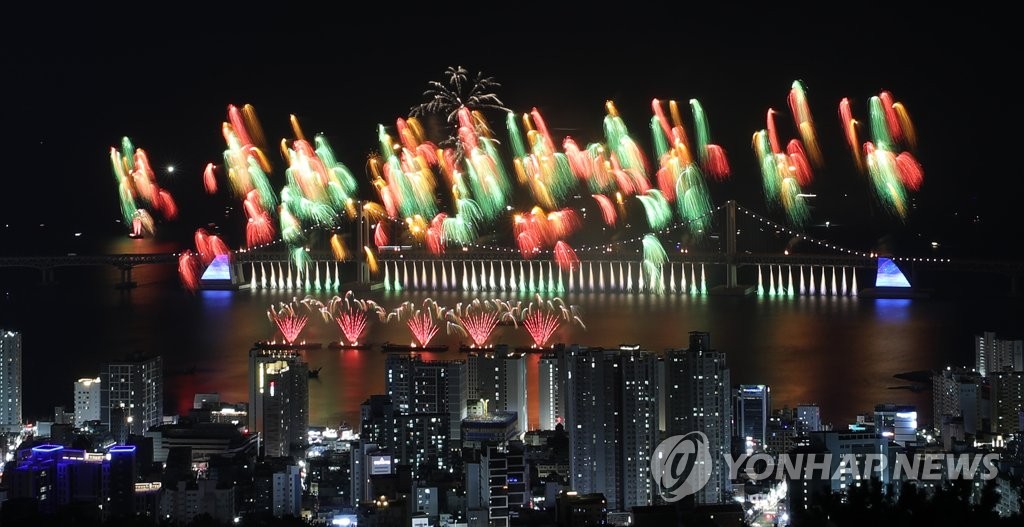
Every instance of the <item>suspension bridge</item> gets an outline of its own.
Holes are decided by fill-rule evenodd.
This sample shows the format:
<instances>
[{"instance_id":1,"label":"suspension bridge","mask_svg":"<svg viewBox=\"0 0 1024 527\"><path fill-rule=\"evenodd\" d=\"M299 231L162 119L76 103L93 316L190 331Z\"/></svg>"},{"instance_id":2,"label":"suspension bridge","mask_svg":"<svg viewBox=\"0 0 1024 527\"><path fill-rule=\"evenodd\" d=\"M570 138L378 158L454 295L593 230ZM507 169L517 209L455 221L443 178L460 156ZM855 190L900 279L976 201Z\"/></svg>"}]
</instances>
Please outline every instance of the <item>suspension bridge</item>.
<instances>
[{"instance_id":1,"label":"suspension bridge","mask_svg":"<svg viewBox=\"0 0 1024 527\"><path fill-rule=\"evenodd\" d=\"M827 295L832 296L856 295L860 289L872 285L880 256L888 257L913 279L921 271L986 274L1007 277L1010 294L1017 295L1024 270L1023 261L996 261L886 255L851 249L805 235L730 201L713 210L715 224L723 226L713 244L677 250L668 242L668 261L655 268L643 264L638 247L643 236L577 247L581 259L566 270L554 263L548 250L525 260L515 248L478 243L452 248L440 255L412 246L406 250L378 251L375 262L368 261L362 251L355 251L356 259L338 263L328 252L311 252L310 263L300 268L290 261L287 252L271 248L236 251L231 260L232 283L250 288L315 291L339 291L344 288L377 286L389 290L452 290L528 292L613 292L703 294ZM0 257L0 268L33 268L41 271L44 285L55 281L54 269L81 266L111 266L120 270L119 288L133 288L132 271L137 266L177 264L178 254L132 254ZM741 241L767 235L785 240L786 249L780 251L754 247L741 247ZM357 248L369 241L371 221L357 221ZM686 224L678 223L651 233L663 239Z\"/></svg>"}]
</instances>

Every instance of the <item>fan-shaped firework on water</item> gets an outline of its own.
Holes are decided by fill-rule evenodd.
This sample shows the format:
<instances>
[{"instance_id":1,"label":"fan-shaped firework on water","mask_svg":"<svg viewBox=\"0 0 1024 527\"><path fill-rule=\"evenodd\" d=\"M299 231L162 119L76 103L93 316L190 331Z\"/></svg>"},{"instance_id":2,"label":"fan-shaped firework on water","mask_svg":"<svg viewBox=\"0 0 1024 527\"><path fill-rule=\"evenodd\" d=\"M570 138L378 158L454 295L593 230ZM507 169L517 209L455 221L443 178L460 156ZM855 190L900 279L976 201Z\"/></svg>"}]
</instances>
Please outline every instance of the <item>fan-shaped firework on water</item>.
<instances>
[{"instance_id":1,"label":"fan-shaped firework on water","mask_svg":"<svg viewBox=\"0 0 1024 527\"><path fill-rule=\"evenodd\" d=\"M439 329L438 323L444 319L444 308L431 299L427 299L419 306L412 302L405 302L389 314L387 321L394 320L404 321L415 339L413 343L425 348L437 333Z\"/></svg>"},{"instance_id":2,"label":"fan-shaped firework on water","mask_svg":"<svg viewBox=\"0 0 1024 527\"><path fill-rule=\"evenodd\" d=\"M490 338L498 323L510 316L508 305L500 300L485 300L476 299L464 305L460 304L448 311L449 329L454 329L471 338L475 347L483 347Z\"/></svg>"},{"instance_id":3,"label":"fan-shaped firework on water","mask_svg":"<svg viewBox=\"0 0 1024 527\"><path fill-rule=\"evenodd\" d=\"M545 347L550 339L563 323L575 323L586 329L580 317L576 306L567 306L562 299L558 297L545 301L538 294L534 300L525 307L518 307L512 310L521 326L525 328L533 340L534 346L540 348Z\"/></svg>"},{"instance_id":4,"label":"fan-shaped firework on water","mask_svg":"<svg viewBox=\"0 0 1024 527\"><path fill-rule=\"evenodd\" d=\"M386 318L386 313L382 307L372 300L363 300L356 298L352 291L348 291L344 297L335 296L320 309L325 321L335 323L341 331L348 344L355 346L360 345L360 340L366 332L372 314L382 318Z\"/></svg>"},{"instance_id":5,"label":"fan-shaped firework on water","mask_svg":"<svg viewBox=\"0 0 1024 527\"><path fill-rule=\"evenodd\" d=\"M308 316L301 313L295 304L302 306L303 304L293 301L292 303L279 303L276 308L272 304L267 313L269 318L278 328L287 344L294 344L296 340L308 322ZM306 309L305 305L301 309Z\"/></svg>"}]
</instances>

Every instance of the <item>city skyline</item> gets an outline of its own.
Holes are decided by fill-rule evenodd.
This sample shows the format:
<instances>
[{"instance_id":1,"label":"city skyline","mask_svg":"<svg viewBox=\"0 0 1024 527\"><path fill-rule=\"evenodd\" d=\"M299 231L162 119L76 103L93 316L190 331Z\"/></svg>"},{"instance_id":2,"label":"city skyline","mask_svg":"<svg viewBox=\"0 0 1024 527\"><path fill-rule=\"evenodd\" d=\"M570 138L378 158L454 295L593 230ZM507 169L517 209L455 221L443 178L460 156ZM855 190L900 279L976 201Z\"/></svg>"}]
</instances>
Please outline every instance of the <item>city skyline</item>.
<instances>
[{"instance_id":1,"label":"city skyline","mask_svg":"<svg viewBox=\"0 0 1024 527\"><path fill-rule=\"evenodd\" d=\"M0 523L96 522L250 525L290 524L437 527L720 524L771 526L943 523L1015 525L1024 513L1024 266L1014 245L1024 232L1012 181L1012 126L1019 115L1009 17L983 7L805 6L488 6L448 4L334 7L160 6L13 7L0 46L9 102L0 109L9 163L0 217Z\"/></svg>"}]
</instances>

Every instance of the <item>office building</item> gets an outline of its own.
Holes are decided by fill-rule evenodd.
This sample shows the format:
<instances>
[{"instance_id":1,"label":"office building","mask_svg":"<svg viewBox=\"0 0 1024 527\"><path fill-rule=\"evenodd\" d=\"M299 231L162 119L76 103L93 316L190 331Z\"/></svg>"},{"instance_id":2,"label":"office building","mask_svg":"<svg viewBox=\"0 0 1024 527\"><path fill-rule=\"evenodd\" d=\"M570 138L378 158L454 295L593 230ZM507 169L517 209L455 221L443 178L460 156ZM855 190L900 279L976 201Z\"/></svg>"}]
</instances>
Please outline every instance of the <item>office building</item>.
<instances>
[{"instance_id":1,"label":"office building","mask_svg":"<svg viewBox=\"0 0 1024 527\"><path fill-rule=\"evenodd\" d=\"M254 348L249 352L249 366L250 424L251 432L260 433L264 454L272 457L296 455L304 448L308 426L308 366L295 351L269 350Z\"/></svg>"},{"instance_id":2,"label":"office building","mask_svg":"<svg viewBox=\"0 0 1024 527\"><path fill-rule=\"evenodd\" d=\"M975 336L975 368L984 378L995 372L1008 371L1024 371L1024 341L999 339L995 332L986 332Z\"/></svg>"},{"instance_id":3,"label":"office building","mask_svg":"<svg viewBox=\"0 0 1024 527\"><path fill-rule=\"evenodd\" d=\"M435 486L424 486L414 482L412 495L415 497L414 510L415 513L420 513L427 517L435 523L439 516L439 488Z\"/></svg>"},{"instance_id":4,"label":"office building","mask_svg":"<svg viewBox=\"0 0 1024 527\"><path fill-rule=\"evenodd\" d=\"M518 436L517 415L513 412L500 411L494 412L485 411L483 412L474 412L462 421L462 429L461 434L463 447L472 448L477 448L487 444L493 444L504 445L511 441Z\"/></svg>"},{"instance_id":5,"label":"office building","mask_svg":"<svg viewBox=\"0 0 1024 527\"><path fill-rule=\"evenodd\" d=\"M594 526L607 525L608 510L610 506L604 495L600 493L580 494L574 490L556 495L556 521L558 526Z\"/></svg>"},{"instance_id":6,"label":"office building","mask_svg":"<svg viewBox=\"0 0 1024 527\"><path fill-rule=\"evenodd\" d=\"M767 435L764 445L764 450L770 454L777 455L786 453L799 444L801 436L807 434L801 430L803 426L794 413L786 409L773 411L768 420Z\"/></svg>"},{"instance_id":7,"label":"office building","mask_svg":"<svg viewBox=\"0 0 1024 527\"><path fill-rule=\"evenodd\" d=\"M881 434L884 438L894 441L902 446L910 446L916 443L917 437L917 412L914 406L888 404L882 404L875 407L874 416L874 432Z\"/></svg>"},{"instance_id":8,"label":"office building","mask_svg":"<svg viewBox=\"0 0 1024 527\"><path fill-rule=\"evenodd\" d=\"M208 515L215 521L221 524L231 524L236 516L235 502L236 498L234 486L219 486L217 481L210 479L199 479L195 481L179 481L173 486L164 486L160 501L160 518L174 524L190 524L198 517L202 515Z\"/></svg>"},{"instance_id":9,"label":"office building","mask_svg":"<svg viewBox=\"0 0 1024 527\"><path fill-rule=\"evenodd\" d=\"M642 350L637 346L622 346L617 349L573 348L566 357L567 366L563 376L566 388L566 420L570 443L570 471L572 488L580 493L603 492L610 510L627 510L632 507L651 504L655 495L649 467L650 457L659 440L658 415L657 356L653 353Z\"/></svg>"},{"instance_id":10,"label":"office building","mask_svg":"<svg viewBox=\"0 0 1024 527\"><path fill-rule=\"evenodd\" d=\"M47 444L20 451L17 459L8 464L4 476L9 498L30 498L35 500L41 513L49 515L57 513L62 507L77 503L94 504L85 510L96 510L98 520L103 518L132 516L135 510L135 488L136 470L134 446L114 446L106 454L67 449L61 446Z\"/></svg>"},{"instance_id":11,"label":"office building","mask_svg":"<svg viewBox=\"0 0 1024 527\"><path fill-rule=\"evenodd\" d=\"M268 514L278 518L286 516L301 517L302 503L301 471L299 466L295 465L292 458L267 458L263 461L257 463L254 473L254 489L255 513Z\"/></svg>"},{"instance_id":12,"label":"office building","mask_svg":"<svg viewBox=\"0 0 1024 527\"><path fill-rule=\"evenodd\" d=\"M289 516L300 517L302 488L301 486L300 467L296 465L288 465L282 470L273 472L273 485L272 510L275 517Z\"/></svg>"},{"instance_id":13,"label":"office building","mask_svg":"<svg viewBox=\"0 0 1024 527\"><path fill-rule=\"evenodd\" d=\"M734 402L735 433L740 439L750 442L754 450L763 450L766 443L768 419L771 411L770 398L770 388L765 385L740 385L736 391Z\"/></svg>"},{"instance_id":14,"label":"office building","mask_svg":"<svg viewBox=\"0 0 1024 527\"><path fill-rule=\"evenodd\" d=\"M104 486L106 492L107 502L104 508L107 517L129 517L135 514L135 486L137 473L136 456L136 445L119 445L111 447L108 451L109 461L103 464Z\"/></svg>"},{"instance_id":15,"label":"office building","mask_svg":"<svg viewBox=\"0 0 1024 527\"><path fill-rule=\"evenodd\" d=\"M491 352L470 353L467 362L467 399L486 399L492 411L504 410L517 413L520 438L529 428L527 406L526 363L524 354L520 353L508 352L506 348L500 347Z\"/></svg>"},{"instance_id":16,"label":"office building","mask_svg":"<svg viewBox=\"0 0 1024 527\"><path fill-rule=\"evenodd\" d=\"M832 454L830 461L829 474L838 475L838 478L829 478L832 492L846 492L852 487L859 487L867 483L869 478L863 478L864 474L868 473L866 463L872 463L870 476L884 487L890 484L893 467L887 467L883 470L879 470L879 464L866 455L884 456L888 459L895 459L894 450L890 448L891 440L880 433L858 432L816 432L809 434L811 446ZM855 467L846 462L851 459L855 461Z\"/></svg>"},{"instance_id":17,"label":"office building","mask_svg":"<svg viewBox=\"0 0 1024 527\"><path fill-rule=\"evenodd\" d=\"M112 431L121 430L114 437L129 435L143 435L150 427L160 425L163 417L163 370L161 357L135 353L120 361L115 361L102 365L100 373L100 418L103 424L109 426Z\"/></svg>"},{"instance_id":18,"label":"office building","mask_svg":"<svg viewBox=\"0 0 1024 527\"><path fill-rule=\"evenodd\" d=\"M94 378L82 378L75 382L74 389L74 419L73 423L76 428L82 427L84 423L91 421L101 421L101 395L100 391L101 385L100 377Z\"/></svg>"},{"instance_id":19,"label":"office building","mask_svg":"<svg viewBox=\"0 0 1024 527\"><path fill-rule=\"evenodd\" d=\"M819 406L815 404L801 404L796 406L796 413L795 417L799 433L805 434L811 432L822 431L821 415Z\"/></svg>"},{"instance_id":20,"label":"office building","mask_svg":"<svg viewBox=\"0 0 1024 527\"><path fill-rule=\"evenodd\" d=\"M465 467L466 505L468 509L476 509L486 511L487 525L497 527L507 527L510 523L510 518L517 516L519 511L526 507L529 499L529 471L525 462L524 447L521 442L515 441L505 446L487 445L469 453L470 458L466 460Z\"/></svg>"},{"instance_id":21,"label":"office building","mask_svg":"<svg viewBox=\"0 0 1024 527\"><path fill-rule=\"evenodd\" d=\"M198 463L208 462L213 455L243 455L256 457L259 439L257 434L244 435L231 423L184 423L162 425L148 430L144 436L152 440L153 462L166 463L172 450L187 448L191 455L191 462Z\"/></svg>"},{"instance_id":22,"label":"office building","mask_svg":"<svg viewBox=\"0 0 1024 527\"><path fill-rule=\"evenodd\" d=\"M665 355L666 381L666 432L667 436L682 435L695 431L703 432L707 437L712 460L721 460L730 450L732 434L732 413L730 376L725 353L714 350L710 344L710 334L705 332L689 332L689 349L667 351ZM722 503L729 489L729 474L724 464L719 463L705 468L698 465L697 470L711 470L712 474L708 482L694 497L697 504Z\"/></svg>"},{"instance_id":23,"label":"office building","mask_svg":"<svg viewBox=\"0 0 1024 527\"><path fill-rule=\"evenodd\" d=\"M21 425L23 397L22 392L22 342L21 333L0 328L0 425Z\"/></svg>"}]
</instances>

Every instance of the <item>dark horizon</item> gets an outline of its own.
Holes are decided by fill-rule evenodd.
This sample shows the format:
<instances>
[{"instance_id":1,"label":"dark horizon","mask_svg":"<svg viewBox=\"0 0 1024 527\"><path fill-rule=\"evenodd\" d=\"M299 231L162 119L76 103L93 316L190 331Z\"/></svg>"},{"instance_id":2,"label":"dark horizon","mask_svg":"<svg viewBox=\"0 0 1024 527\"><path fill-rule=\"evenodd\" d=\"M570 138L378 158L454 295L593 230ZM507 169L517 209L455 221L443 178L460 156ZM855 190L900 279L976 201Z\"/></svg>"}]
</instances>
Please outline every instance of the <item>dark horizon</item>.
<instances>
[{"instance_id":1,"label":"dark horizon","mask_svg":"<svg viewBox=\"0 0 1024 527\"><path fill-rule=\"evenodd\" d=\"M709 184L716 205L733 198L782 222L783 214L766 208L750 139L770 106L780 111L780 137L795 135L785 98L794 79L805 84L827 163L806 191L819 194L807 233L848 241L853 249L874 250L895 237L906 254L922 254L932 239L942 239L942 256L1009 258L1016 252L998 243L1018 233L1010 194L997 187L1011 151L1002 144L999 90L1008 89L984 64L1003 59L999 33L970 25L970 16L938 9L920 16L894 11L877 21L865 16L817 19L813 13L715 24L712 17L676 29L624 24L637 32L587 31L575 26L542 33L544 46L533 48L529 29L504 27L500 18L458 25L450 37L431 31L402 40L383 23L380 38L362 38L339 27L337 40L322 43L311 34L282 32L280 40L294 45L273 46L273 37L245 39L223 28L148 22L144 38L123 47L116 34L78 35L86 28L53 26L64 38L11 47L4 58L17 102L0 109L14 165L4 189L16 198L0 212L2 253L16 256L23 241L62 252L76 247L71 230L102 239L120 233L116 193L107 153L125 134L149 153L161 183L174 194L182 213L160 236L186 244L193 229L218 221L236 247L243 220L236 198L203 194L202 170L207 162L222 163L223 141L219 132L229 104L255 106L271 143L292 135L287 115L296 114L308 136L323 131L360 183L360 195L372 197L364 162L376 149L376 124L388 126L422 100L421 92L451 64L496 77L504 104L519 114L537 106L558 140L568 134L583 142L600 141L605 100L614 100L631 132L650 159L650 98L701 99L710 123L713 140L725 148L734 171L729 182ZM925 182L905 223L883 211L845 148L837 113L838 99L850 96L859 119L866 120L866 98L888 89L908 107L921 139L917 155L925 170ZM276 166L270 180L281 184L280 153L268 152ZM850 226L851 233L820 231L823 222ZM405 27L431 27L442 19L427 17ZM506 134L493 113L489 118L500 139Z\"/></svg>"}]
</instances>

